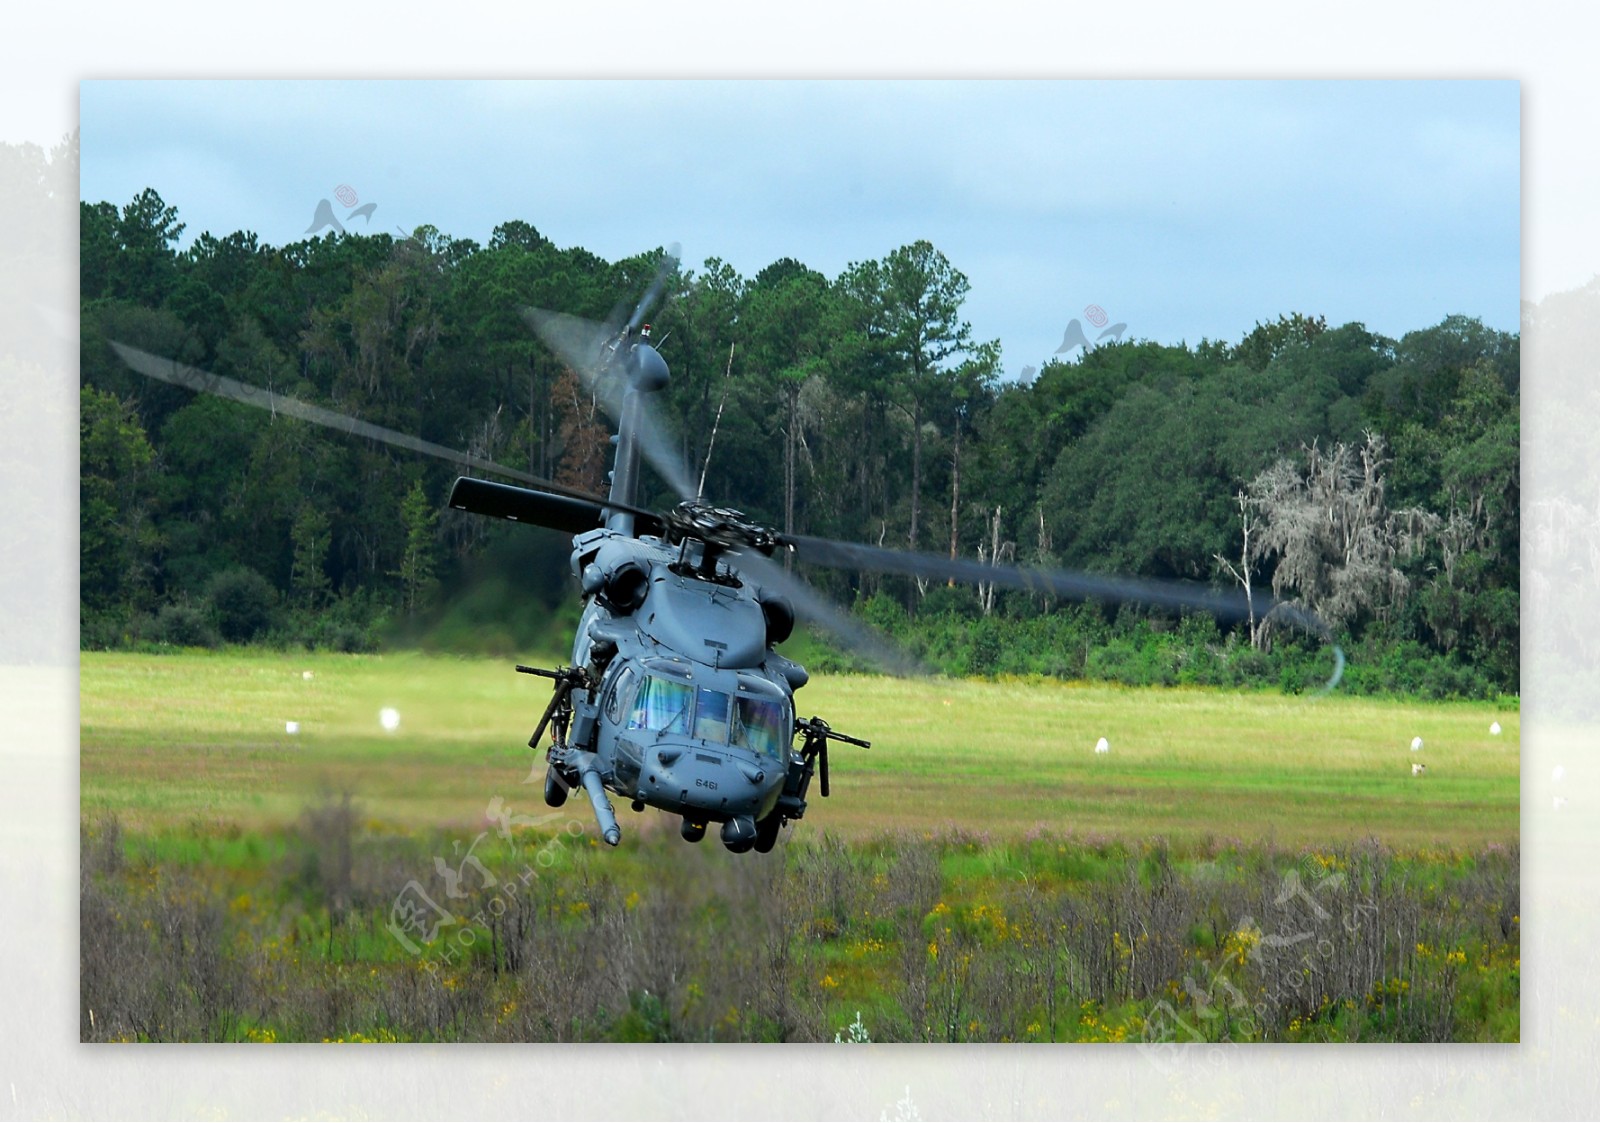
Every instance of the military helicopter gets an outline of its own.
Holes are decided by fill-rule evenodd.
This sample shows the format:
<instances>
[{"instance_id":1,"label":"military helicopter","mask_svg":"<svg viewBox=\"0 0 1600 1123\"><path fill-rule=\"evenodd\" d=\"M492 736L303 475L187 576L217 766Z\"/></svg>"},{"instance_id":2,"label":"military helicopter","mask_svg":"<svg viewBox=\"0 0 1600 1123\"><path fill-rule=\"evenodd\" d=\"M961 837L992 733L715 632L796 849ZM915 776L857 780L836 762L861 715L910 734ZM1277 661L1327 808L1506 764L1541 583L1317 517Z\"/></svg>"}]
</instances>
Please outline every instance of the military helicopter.
<instances>
[{"instance_id":1,"label":"military helicopter","mask_svg":"<svg viewBox=\"0 0 1600 1123\"><path fill-rule=\"evenodd\" d=\"M609 491L603 498L112 342L127 365L150 377L202 390L521 481L514 485L466 475L455 480L448 503L453 509L572 533L571 567L584 599L569 666L549 669L518 665L515 670L553 680L553 692L528 743L535 750L549 731L543 798L560 808L575 787L586 794L605 842L617 846L623 834L607 792L626 798L636 813L650 806L681 817L681 837L699 843L713 822L730 852L771 852L784 826L805 816L812 780L829 796L829 743L869 747L871 742L836 731L821 717L799 718L794 695L809 681L806 669L776 651L794 629L798 612L893 669L904 669L904 660L772 559L780 552L819 566L999 585L1075 599L1099 599L1205 610L1225 619L1245 616L1244 597L1188 584L991 564L775 532L735 510L706 503L670 449L650 399L669 384L670 372L644 319L676 267L676 254L666 254L654 281L625 322L599 325L563 314L525 308L524 316L539 335L581 378L617 423ZM642 457L683 500L663 515L637 505ZM1281 602L1272 610L1326 633L1309 615ZM1335 646L1337 680L1344 658Z\"/></svg>"},{"instance_id":2,"label":"military helicopter","mask_svg":"<svg viewBox=\"0 0 1600 1123\"><path fill-rule=\"evenodd\" d=\"M582 786L606 843L617 845L622 834L606 791L627 797L636 812L649 805L680 816L682 838L698 843L714 821L728 850L770 852L784 823L803 817L813 776L823 797L829 795L828 746L833 740L870 748L869 742L834 731L821 717L798 720L793 695L809 681L805 669L776 651L795 626L795 613L776 568L760 564L781 546L780 536L735 511L688 498L662 517L637 506L641 451L674 486L686 488L684 473L661 452L660 431L644 398L668 385L669 367L653 345L644 316L665 277L663 272L620 329L586 352L594 329L573 318L527 309L531 324L610 406L618 422L610 490L604 504L466 476L456 480L448 503L456 509L574 532L571 566L585 601L574 641L571 666L561 669L516 668L555 680L553 694L529 743L535 749L547 729L551 732L543 794L550 807L563 806L571 789Z\"/></svg>"}]
</instances>

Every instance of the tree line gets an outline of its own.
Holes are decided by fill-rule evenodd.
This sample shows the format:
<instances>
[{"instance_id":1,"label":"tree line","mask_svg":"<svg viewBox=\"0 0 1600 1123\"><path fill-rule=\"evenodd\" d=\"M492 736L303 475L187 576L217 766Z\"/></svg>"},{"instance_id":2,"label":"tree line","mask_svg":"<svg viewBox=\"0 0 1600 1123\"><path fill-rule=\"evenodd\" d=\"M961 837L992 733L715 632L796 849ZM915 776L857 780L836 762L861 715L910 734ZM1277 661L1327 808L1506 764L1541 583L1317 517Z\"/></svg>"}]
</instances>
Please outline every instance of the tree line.
<instances>
[{"instance_id":1,"label":"tree line","mask_svg":"<svg viewBox=\"0 0 1600 1123\"><path fill-rule=\"evenodd\" d=\"M1415 690L1424 671L1450 668L1436 694L1518 690L1519 338L1458 315L1394 338L1298 312L1259 322L1234 342L1111 341L1047 363L1029 380L1002 379L999 342L978 340L962 316L969 280L929 242L919 241L829 276L786 257L747 277L717 258L674 271L652 330L674 376L660 403L694 478L707 478L707 496L786 530L966 557L1267 589L1309 607L1366 658L1406 663L1390 687ZM364 647L396 625L446 619L464 594L463 576L501 559L518 567L502 596L549 607L569 599L553 533L533 547L507 545L508 529L445 509L450 466L135 375L108 348L112 339L575 486L603 490L608 424L572 374L531 332L520 311L531 306L602 320L647 288L661 251L609 262L579 247L559 248L524 220L498 225L486 246L424 225L409 236L329 234L274 248L250 233L202 234L182 250L179 212L149 188L125 205L82 203L81 641L85 646L263 640ZM1135 606L1086 609L997 588L961 589L896 578L815 573L813 581L927 654L959 648L952 634L992 634L999 654L947 656L950 670L1086 672L1089 663L1041 666L1003 638L1076 620L1100 643L1172 645L1184 622ZM1249 666L1299 641L1255 614L1212 631L1197 649ZM644 499L663 506L676 499L647 473Z\"/></svg>"}]
</instances>

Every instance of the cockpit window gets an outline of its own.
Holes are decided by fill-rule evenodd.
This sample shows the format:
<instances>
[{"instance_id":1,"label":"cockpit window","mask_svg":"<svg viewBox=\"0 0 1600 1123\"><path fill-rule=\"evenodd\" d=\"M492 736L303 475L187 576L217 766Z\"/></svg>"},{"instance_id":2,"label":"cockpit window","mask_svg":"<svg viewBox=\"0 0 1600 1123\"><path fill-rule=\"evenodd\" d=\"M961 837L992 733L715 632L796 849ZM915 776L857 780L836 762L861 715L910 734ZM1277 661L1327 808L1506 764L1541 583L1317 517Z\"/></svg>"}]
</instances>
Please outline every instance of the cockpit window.
<instances>
[{"instance_id":1,"label":"cockpit window","mask_svg":"<svg viewBox=\"0 0 1600 1123\"><path fill-rule=\"evenodd\" d=\"M694 692L689 685L650 675L646 677L641 685L628 722L628 728L685 734L689 732L689 714Z\"/></svg>"},{"instance_id":2,"label":"cockpit window","mask_svg":"<svg viewBox=\"0 0 1600 1123\"><path fill-rule=\"evenodd\" d=\"M737 695L669 679L652 673L639 680L626 728L689 735L707 742L737 746L770 757L781 757L790 735L790 709L785 697L769 686L765 689L741 679ZM620 675L610 701L624 708L629 704L624 692L631 685Z\"/></svg>"},{"instance_id":3,"label":"cockpit window","mask_svg":"<svg viewBox=\"0 0 1600 1123\"><path fill-rule=\"evenodd\" d=\"M694 720L694 736L709 742L728 743L730 698L726 693L705 688L699 688L696 693L696 710Z\"/></svg>"},{"instance_id":4,"label":"cockpit window","mask_svg":"<svg viewBox=\"0 0 1600 1123\"><path fill-rule=\"evenodd\" d=\"M766 756L777 756L785 738L787 722L784 704L780 700L740 695L737 701L732 730L732 744L747 747Z\"/></svg>"}]
</instances>

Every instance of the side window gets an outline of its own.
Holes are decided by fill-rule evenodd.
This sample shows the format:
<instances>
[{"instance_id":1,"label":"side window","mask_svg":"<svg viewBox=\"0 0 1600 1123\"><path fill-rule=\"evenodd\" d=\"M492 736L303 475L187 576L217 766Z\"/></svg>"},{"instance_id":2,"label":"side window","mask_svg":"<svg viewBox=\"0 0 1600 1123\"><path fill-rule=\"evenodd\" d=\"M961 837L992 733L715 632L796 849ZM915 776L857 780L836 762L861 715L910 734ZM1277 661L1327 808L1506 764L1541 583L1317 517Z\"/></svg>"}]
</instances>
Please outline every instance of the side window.
<instances>
[{"instance_id":1,"label":"side window","mask_svg":"<svg viewBox=\"0 0 1600 1123\"><path fill-rule=\"evenodd\" d=\"M632 666L625 666L615 680L605 708L606 717L613 723L620 721L622 715L629 712L632 704L633 695L639 676Z\"/></svg>"}]
</instances>

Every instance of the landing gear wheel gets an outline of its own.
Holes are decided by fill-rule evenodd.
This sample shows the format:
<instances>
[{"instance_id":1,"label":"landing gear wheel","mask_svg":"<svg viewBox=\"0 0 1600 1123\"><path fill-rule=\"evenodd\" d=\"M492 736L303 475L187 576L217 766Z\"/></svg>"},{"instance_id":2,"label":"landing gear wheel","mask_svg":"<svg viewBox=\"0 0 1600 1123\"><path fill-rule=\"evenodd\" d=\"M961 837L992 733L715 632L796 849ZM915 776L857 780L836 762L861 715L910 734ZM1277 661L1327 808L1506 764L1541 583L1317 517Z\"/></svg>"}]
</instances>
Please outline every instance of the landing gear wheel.
<instances>
[{"instance_id":1,"label":"landing gear wheel","mask_svg":"<svg viewBox=\"0 0 1600 1123\"><path fill-rule=\"evenodd\" d=\"M548 766L544 784L544 798L547 805L553 808L559 808L565 804L568 794L569 786L560 776L556 767L553 763Z\"/></svg>"},{"instance_id":2,"label":"landing gear wheel","mask_svg":"<svg viewBox=\"0 0 1600 1123\"><path fill-rule=\"evenodd\" d=\"M686 817L682 821L680 832L683 839L688 842L697 843L704 838L707 826L705 822L694 823Z\"/></svg>"},{"instance_id":3,"label":"landing gear wheel","mask_svg":"<svg viewBox=\"0 0 1600 1123\"><path fill-rule=\"evenodd\" d=\"M757 853L769 853L774 847L783 821L780 813L775 809L768 817L758 822L756 838L752 844Z\"/></svg>"}]
</instances>

